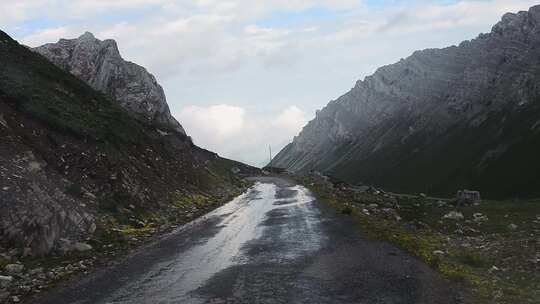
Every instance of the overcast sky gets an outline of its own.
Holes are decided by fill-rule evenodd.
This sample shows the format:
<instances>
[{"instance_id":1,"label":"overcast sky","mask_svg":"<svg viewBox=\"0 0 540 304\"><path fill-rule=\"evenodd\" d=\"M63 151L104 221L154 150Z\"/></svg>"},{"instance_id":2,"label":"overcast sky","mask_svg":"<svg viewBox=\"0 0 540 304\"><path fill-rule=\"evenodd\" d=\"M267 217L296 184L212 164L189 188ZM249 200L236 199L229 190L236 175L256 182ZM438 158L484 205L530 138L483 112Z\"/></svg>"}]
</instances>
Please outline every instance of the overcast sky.
<instances>
[{"instance_id":1,"label":"overcast sky","mask_svg":"<svg viewBox=\"0 0 540 304\"><path fill-rule=\"evenodd\" d=\"M173 114L181 123L197 144L226 157L258 165L268 162L268 144L276 152L291 140L314 115L316 110L348 91L356 81L374 72L377 67L395 62L418 49L449 46L475 37L482 32L488 32L504 13L524 10L540 1L518 0L437 1L363 0L73 0L0 0L0 28L24 44L36 46L63 38L74 38L89 30L101 39L115 38L124 58L144 66L155 75L164 88Z\"/></svg>"}]
</instances>

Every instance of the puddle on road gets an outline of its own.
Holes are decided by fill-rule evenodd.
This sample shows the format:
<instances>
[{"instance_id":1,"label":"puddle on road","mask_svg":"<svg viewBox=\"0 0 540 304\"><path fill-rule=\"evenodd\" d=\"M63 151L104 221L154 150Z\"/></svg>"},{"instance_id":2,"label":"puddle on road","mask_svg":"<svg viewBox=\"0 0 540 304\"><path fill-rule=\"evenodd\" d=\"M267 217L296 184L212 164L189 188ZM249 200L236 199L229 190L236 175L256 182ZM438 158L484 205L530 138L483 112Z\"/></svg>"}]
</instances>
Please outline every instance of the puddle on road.
<instances>
[{"instance_id":1,"label":"puddle on road","mask_svg":"<svg viewBox=\"0 0 540 304\"><path fill-rule=\"evenodd\" d=\"M276 229L276 226L281 226L281 240L274 241L288 242L280 254L280 259L291 259L307 250L314 250L318 240L309 240L317 237L312 230L318 219L312 208L308 208L306 204L315 200L309 194L308 190L300 186L296 186L288 188L278 188L275 184L263 183L258 183L250 190L207 216L208 221L217 219L211 228L217 231L202 238L186 250L177 254L174 258L164 262L156 263L151 269L142 276L128 284L108 298L105 303L175 303L182 301L182 303L195 303L199 302L191 292L202 286L209 279L217 273L231 266L249 262L251 257L244 255L249 254L245 247L251 241L264 238L266 229ZM285 216L284 221L274 223L271 227L269 221L275 216L275 212L284 212ZM190 227L180 233L189 235ZM287 230L288 220L292 221L293 225Z\"/></svg>"}]
</instances>

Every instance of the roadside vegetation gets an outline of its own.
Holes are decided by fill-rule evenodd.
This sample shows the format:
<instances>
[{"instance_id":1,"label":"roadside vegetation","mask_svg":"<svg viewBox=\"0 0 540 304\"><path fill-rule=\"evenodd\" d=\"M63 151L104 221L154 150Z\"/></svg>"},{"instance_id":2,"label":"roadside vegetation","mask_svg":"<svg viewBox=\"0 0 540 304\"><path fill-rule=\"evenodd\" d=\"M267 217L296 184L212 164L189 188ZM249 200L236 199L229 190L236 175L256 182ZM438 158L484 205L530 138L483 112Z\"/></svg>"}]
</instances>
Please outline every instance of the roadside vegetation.
<instances>
[{"instance_id":1,"label":"roadside vegetation","mask_svg":"<svg viewBox=\"0 0 540 304\"><path fill-rule=\"evenodd\" d=\"M39 297L40 293L62 284L71 278L88 275L92 269L118 262L118 259L126 256L137 249L145 245L158 240L166 234L222 205L240 194L252 184L243 180L235 190L221 196L217 196L205 193L188 194L176 193L169 206L164 207L158 212L150 212L132 205L124 206L120 205L102 210L97 229L93 237L87 239L83 246L63 254L36 258L30 257L23 258L15 263L7 257L0 255L0 269L4 269L7 275L3 279L10 278L17 281L17 284L10 284L9 288L2 293L3 299L9 303L14 303L34 297ZM18 265L17 269L10 270L8 265ZM0 283L6 285L11 282L0 279Z\"/></svg>"},{"instance_id":2,"label":"roadside vegetation","mask_svg":"<svg viewBox=\"0 0 540 304\"><path fill-rule=\"evenodd\" d=\"M454 200L429 197L423 194L416 196L387 193L378 189L365 187L360 190L341 183L333 184L325 176L313 176L299 178L301 182L312 190L320 199L334 207L341 213L353 216L367 235L373 239L389 241L421 259L448 279L464 286L471 288L478 303L540 303L540 200L521 200L495 201L485 200L478 204L459 206Z\"/></svg>"}]
</instances>

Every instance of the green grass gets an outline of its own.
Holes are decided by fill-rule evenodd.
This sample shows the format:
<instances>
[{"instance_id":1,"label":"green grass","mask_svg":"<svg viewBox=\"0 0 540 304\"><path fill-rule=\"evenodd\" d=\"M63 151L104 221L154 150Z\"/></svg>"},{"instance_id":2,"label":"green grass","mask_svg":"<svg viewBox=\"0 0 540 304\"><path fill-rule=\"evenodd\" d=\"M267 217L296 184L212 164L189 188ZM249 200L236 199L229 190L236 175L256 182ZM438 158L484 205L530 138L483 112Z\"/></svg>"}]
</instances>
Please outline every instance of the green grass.
<instances>
[{"instance_id":1,"label":"green grass","mask_svg":"<svg viewBox=\"0 0 540 304\"><path fill-rule=\"evenodd\" d=\"M144 142L147 138L145 127L116 104L102 94L94 90L74 76L60 69L41 56L20 45L0 31L0 61L0 96L14 103L16 107L53 128L57 130L70 133L78 137L85 138L89 137L102 142L134 144Z\"/></svg>"},{"instance_id":2,"label":"green grass","mask_svg":"<svg viewBox=\"0 0 540 304\"><path fill-rule=\"evenodd\" d=\"M372 215L367 216L362 211L361 204L383 203L384 199L381 195L361 194L353 194L328 188L308 180L298 180L308 186L318 197L341 213L346 209L351 209L351 214L367 236L377 240L389 241L411 254L420 258L446 278L458 284L470 286L474 294L476 303L540 303L540 273L535 272L528 260L532 256L540 252L538 238L540 231L540 224L535 222L540 214L540 200L516 201L486 201L477 206L459 207L453 205L451 200L447 200L447 205L441 208L436 204L440 199L403 195L396 196L400 207L397 211L402 218L400 222ZM453 210L462 212L466 218L460 221L442 220L443 215ZM481 213L489 218L486 222L473 222L473 213ZM512 223L518 225L517 230L509 230L508 225ZM443 255L433 253L438 250L443 251ZM498 271L492 269L493 265L497 267Z\"/></svg>"}]
</instances>

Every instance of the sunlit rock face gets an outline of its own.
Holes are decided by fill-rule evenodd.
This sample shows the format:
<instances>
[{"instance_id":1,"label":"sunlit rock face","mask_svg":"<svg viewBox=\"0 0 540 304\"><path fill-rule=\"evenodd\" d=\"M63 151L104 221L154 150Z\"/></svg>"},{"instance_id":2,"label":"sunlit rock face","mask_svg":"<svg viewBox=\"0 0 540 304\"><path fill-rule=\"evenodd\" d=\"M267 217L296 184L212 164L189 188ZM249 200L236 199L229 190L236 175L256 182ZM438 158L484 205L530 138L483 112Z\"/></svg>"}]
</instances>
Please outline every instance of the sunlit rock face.
<instances>
[{"instance_id":1,"label":"sunlit rock face","mask_svg":"<svg viewBox=\"0 0 540 304\"><path fill-rule=\"evenodd\" d=\"M61 68L73 74L87 83L95 89L102 92L116 100L122 107L143 120L157 127L172 130L184 134L184 130L171 114L162 88L157 82L154 76L144 68L134 63L123 60L119 52L116 42L112 40L97 40L91 33L87 32L76 39L62 39L55 43L47 44L33 49Z\"/></svg>"},{"instance_id":2,"label":"sunlit rock face","mask_svg":"<svg viewBox=\"0 0 540 304\"><path fill-rule=\"evenodd\" d=\"M351 90L318 112L315 119L308 123L297 137L276 156L271 165L299 172L318 170L355 182L373 183L398 191L427 191L450 194L463 187L479 188L494 196L537 195L540 183L537 174L540 165L532 151L538 151L540 123L539 99L540 93L540 6L535 6L528 11L505 15L489 34L481 34L475 39L447 48L418 51L397 63L379 68L373 75L357 82Z\"/></svg>"}]
</instances>

